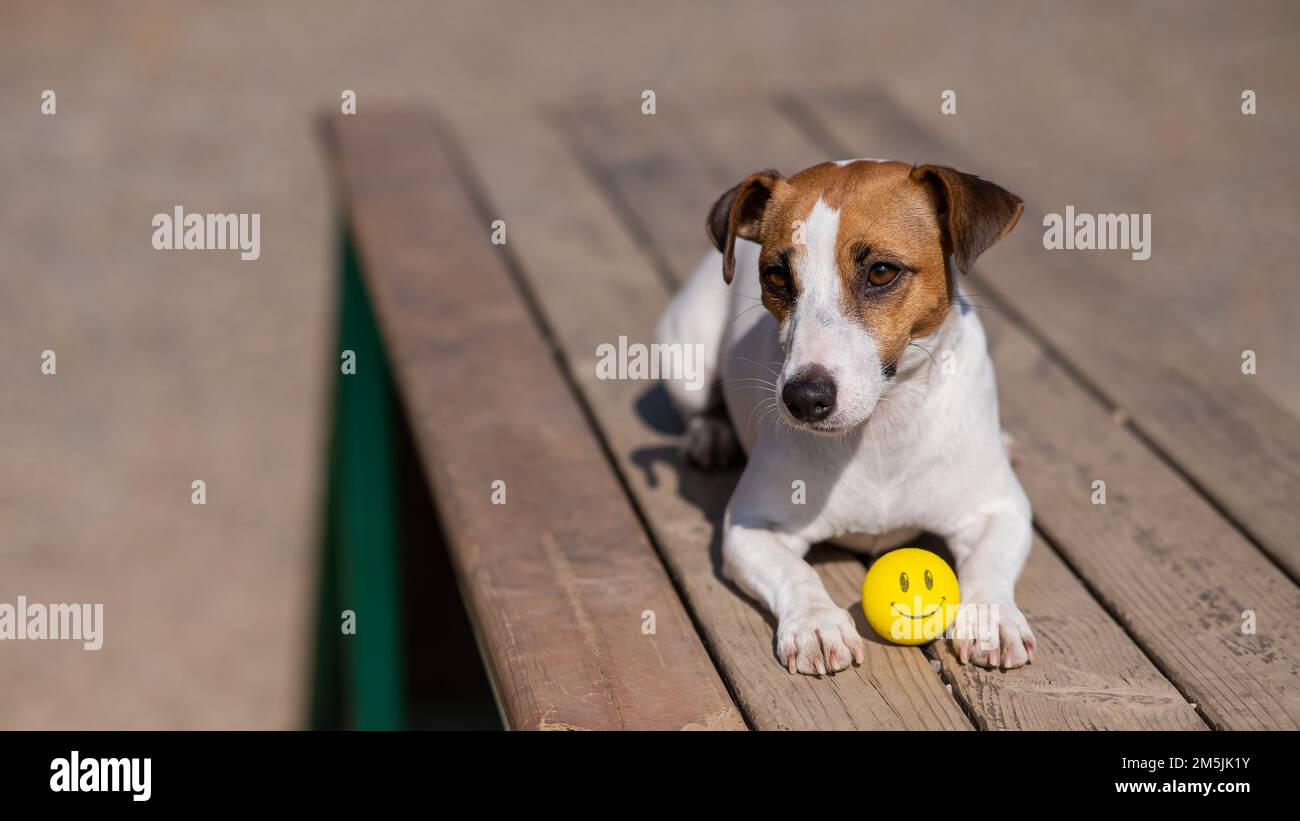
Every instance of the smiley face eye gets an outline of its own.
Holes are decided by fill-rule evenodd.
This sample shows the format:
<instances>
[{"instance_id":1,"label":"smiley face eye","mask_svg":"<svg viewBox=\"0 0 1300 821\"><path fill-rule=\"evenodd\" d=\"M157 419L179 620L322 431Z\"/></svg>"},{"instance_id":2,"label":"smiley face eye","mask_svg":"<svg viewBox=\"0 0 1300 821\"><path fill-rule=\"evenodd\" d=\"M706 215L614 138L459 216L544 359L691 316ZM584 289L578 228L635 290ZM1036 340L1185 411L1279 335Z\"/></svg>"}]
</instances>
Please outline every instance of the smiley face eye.
<instances>
[{"instance_id":1,"label":"smiley face eye","mask_svg":"<svg viewBox=\"0 0 1300 821\"><path fill-rule=\"evenodd\" d=\"M934 582L931 572L928 569L924 571L924 582L927 590L932 590Z\"/></svg>"},{"instance_id":2,"label":"smiley face eye","mask_svg":"<svg viewBox=\"0 0 1300 821\"><path fill-rule=\"evenodd\" d=\"M909 580L908 576L906 572L902 572L900 575L900 587L902 592L907 593L909 586Z\"/></svg>"},{"instance_id":3,"label":"smiley face eye","mask_svg":"<svg viewBox=\"0 0 1300 821\"><path fill-rule=\"evenodd\" d=\"M868 283L875 287L883 287L894 281L901 271L900 267L892 263L884 261L877 261L868 267L866 276Z\"/></svg>"}]
</instances>

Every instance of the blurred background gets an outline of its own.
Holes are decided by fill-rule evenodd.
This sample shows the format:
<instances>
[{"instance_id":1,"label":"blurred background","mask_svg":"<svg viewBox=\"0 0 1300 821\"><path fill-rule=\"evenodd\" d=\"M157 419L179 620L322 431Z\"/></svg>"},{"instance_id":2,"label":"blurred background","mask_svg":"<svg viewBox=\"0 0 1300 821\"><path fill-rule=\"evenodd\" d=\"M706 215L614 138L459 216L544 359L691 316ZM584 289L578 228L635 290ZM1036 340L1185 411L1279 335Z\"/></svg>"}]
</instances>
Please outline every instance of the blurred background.
<instances>
[{"instance_id":1,"label":"blurred background","mask_svg":"<svg viewBox=\"0 0 1300 821\"><path fill-rule=\"evenodd\" d=\"M1268 246L1246 265L1206 256L1215 239L1234 232L1292 231L1299 168L1290 155L1300 128L1294 104L1299 60L1295 3L1077 3L331 2L0 3L0 524L0 601L104 602L105 647L90 654L73 641L0 643L0 728L285 728L305 725L309 693L313 599L333 333L335 214L313 115L338 108L343 88L357 91L359 111L389 101L435 103L472 148L475 134L498 133L525 112L592 104L637 106L643 89L656 89L659 105L703 105L737 88L787 89L878 85L908 108L931 113L943 88L961 87L962 114L985 131L1001 129L1011 156L1025 136L1071 146L1055 158L1027 154L1021 173L1052 175L1089 191L1099 173L1124 183L1109 210L1145 211L1158 190L1190 219L1206 215L1204 245L1161 249L1188 270L1186 287L1163 280L1134 286L1217 345L1250 331L1261 361L1285 361L1300 313L1293 247ZM262 255L252 264L229 252L159 253L150 248L150 218L182 202L188 211L261 212ZM1231 107L1245 87L1270 111L1260 155L1226 158L1199 125L1203 112L1165 102L1193 96ZM1300 416L1300 372L1260 382L1278 403ZM1249 202L1223 202L1215 176L1250 180ZM58 377L40 375L40 354L57 351ZM44 89L57 92L57 116L39 113ZM207 482L207 505L189 503L194 479ZM1240 292L1225 310L1220 286L1226 274Z\"/></svg>"}]
</instances>

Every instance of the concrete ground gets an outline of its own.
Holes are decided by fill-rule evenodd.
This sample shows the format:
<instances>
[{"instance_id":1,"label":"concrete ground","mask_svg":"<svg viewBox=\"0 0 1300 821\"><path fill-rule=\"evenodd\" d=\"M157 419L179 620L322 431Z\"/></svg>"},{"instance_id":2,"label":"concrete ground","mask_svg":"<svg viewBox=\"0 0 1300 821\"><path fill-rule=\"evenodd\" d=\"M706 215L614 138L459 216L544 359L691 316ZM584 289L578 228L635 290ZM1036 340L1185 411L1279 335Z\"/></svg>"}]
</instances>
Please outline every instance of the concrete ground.
<instances>
[{"instance_id":1,"label":"concrete ground","mask_svg":"<svg viewBox=\"0 0 1300 821\"><path fill-rule=\"evenodd\" d=\"M954 137L997 141L1024 179L1039 179L1091 211L1163 211L1159 219L1201 227L1203 242L1159 249L1186 278L1135 282L1134 297L1176 314L1219 349L1256 348L1262 364L1293 362L1288 332L1300 323L1300 283L1292 260L1299 167L1290 156L1297 130L1297 7L1287 3L802 3L331 3L5 3L0 6L0 248L0 601L104 602L106 647L92 654L69 642L0 643L0 728L270 728L299 726L304 717L327 380L336 361L331 341L334 212L311 118L354 88L361 110L391 100L435 103L470 140L545 108L580 104L639 105L642 89L655 89L659 106L706 104L736 90L882 86L918 117L932 118L943 88L960 92ZM153 251L151 217L180 203L191 211L261 212L262 256L244 263L232 252ZM1249 155L1227 154L1208 123L1247 87L1260 99ZM1300 415L1300 369L1278 367L1259 387ZM41 351L57 352L57 375L40 374ZM207 482L207 506L189 502L194 479ZM57 115L39 113L44 89L57 93Z\"/></svg>"}]
</instances>

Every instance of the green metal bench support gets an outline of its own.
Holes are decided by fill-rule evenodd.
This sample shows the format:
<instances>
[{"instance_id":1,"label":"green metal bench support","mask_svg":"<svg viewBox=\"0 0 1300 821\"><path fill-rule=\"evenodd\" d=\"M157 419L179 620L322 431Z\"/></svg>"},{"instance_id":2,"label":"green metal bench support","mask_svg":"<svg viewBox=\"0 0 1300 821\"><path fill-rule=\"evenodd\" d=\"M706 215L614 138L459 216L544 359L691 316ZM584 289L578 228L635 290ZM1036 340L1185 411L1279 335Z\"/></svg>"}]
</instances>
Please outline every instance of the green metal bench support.
<instances>
[{"instance_id":1,"label":"green metal bench support","mask_svg":"<svg viewBox=\"0 0 1300 821\"><path fill-rule=\"evenodd\" d=\"M317 630L310 723L316 729L400 729L406 727L400 597L398 500L395 473L395 395L378 327L362 278L355 248L348 231L343 231L339 268L340 289L338 345L334 360L335 388L328 457L328 484L324 514L318 596ZM355 374L342 373L340 356L345 349L356 353ZM355 613L356 634L344 635L342 615L348 609Z\"/></svg>"}]
</instances>

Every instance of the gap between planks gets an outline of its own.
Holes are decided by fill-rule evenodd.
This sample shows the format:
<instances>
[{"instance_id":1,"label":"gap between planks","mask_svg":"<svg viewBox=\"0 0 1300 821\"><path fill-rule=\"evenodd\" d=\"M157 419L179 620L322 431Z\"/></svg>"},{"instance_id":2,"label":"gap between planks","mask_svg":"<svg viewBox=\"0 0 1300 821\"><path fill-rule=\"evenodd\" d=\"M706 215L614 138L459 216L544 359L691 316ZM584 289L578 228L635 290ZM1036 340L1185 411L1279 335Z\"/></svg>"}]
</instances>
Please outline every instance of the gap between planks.
<instances>
[{"instance_id":1,"label":"gap between planks","mask_svg":"<svg viewBox=\"0 0 1300 821\"><path fill-rule=\"evenodd\" d=\"M686 606L688 600L681 588L681 583L664 557L662 548L631 487L586 395L574 377L571 363L553 325L547 316L518 257L506 244L501 247L504 265L521 294L529 314L550 348L551 354L567 388L582 411L586 423L616 477L622 491L683 606L731 698L737 705L741 704L728 677L720 674L722 669L693 608ZM437 125L463 186L467 192L479 217L486 226L503 213L495 207L483 180L477 171L469 153L454 130L441 122ZM748 729L756 729L743 708L740 713Z\"/></svg>"}]
</instances>

